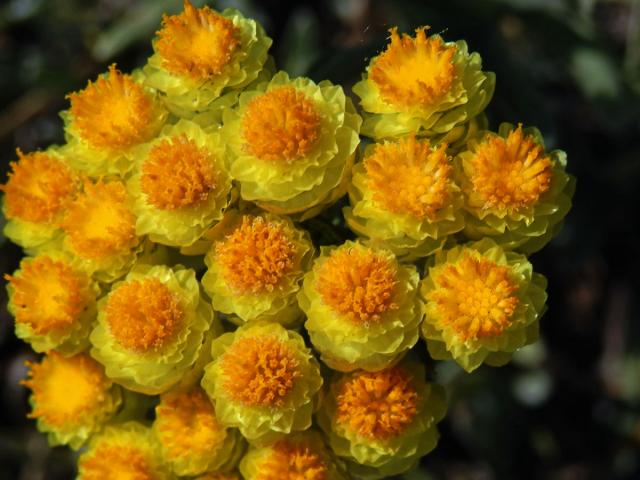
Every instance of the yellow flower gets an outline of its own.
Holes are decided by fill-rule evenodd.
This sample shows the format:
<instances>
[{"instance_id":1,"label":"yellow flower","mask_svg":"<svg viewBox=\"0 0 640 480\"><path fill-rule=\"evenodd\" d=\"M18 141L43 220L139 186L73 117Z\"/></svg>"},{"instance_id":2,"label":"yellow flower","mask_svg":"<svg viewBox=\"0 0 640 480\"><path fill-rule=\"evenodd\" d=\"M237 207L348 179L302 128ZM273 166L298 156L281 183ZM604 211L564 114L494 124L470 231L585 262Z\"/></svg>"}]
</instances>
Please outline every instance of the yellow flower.
<instances>
[{"instance_id":1,"label":"yellow flower","mask_svg":"<svg viewBox=\"0 0 640 480\"><path fill-rule=\"evenodd\" d=\"M107 375L128 389L151 395L166 391L187 375L197 377L190 369L198 363L208 331L213 321L215 326L216 321L210 306L202 300L198 283L193 270L178 266L172 269L164 265L153 266L138 264L123 280L112 285L110 293L98 302L98 323L90 335L92 346L91 355L105 366Z\"/></svg>"},{"instance_id":2,"label":"yellow flower","mask_svg":"<svg viewBox=\"0 0 640 480\"><path fill-rule=\"evenodd\" d=\"M78 475L77 480L133 479L148 480L175 480L176 478L167 466L163 464L159 445L151 430L138 422L133 421L125 423L107 426L101 434L93 437L88 448L80 457L78 461Z\"/></svg>"},{"instance_id":3,"label":"yellow flower","mask_svg":"<svg viewBox=\"0 0 640 480\"><path fill-rule=\"evenodd\" d=\"M33 391L30 400L32 411L28 416L37 420L38 430L48 433L49 445L68 445L75 450L79 448L115 414L122 401L121 389L105 376L103 367L84 353L66 358L52 350L38 365L27 361L29 369L29 378L21 383Z\"/></svg>"},{"instance_id":4,"label":"yellow flower","mask_svg":"<svg viewBox=\"0 0 640 480\"><path fill-rule=\"evenodd\" d=\"M12 275L5 275L9 297L8 310L14 315L16 336L29 343L36 352L44 352L55 349L67 356L77 353L89 346L88 334L96 315L96 298L100 292L98 287L87 274L78 269L72 262L61 254L52 254L22 259L19 270Z\"/></svg>"},{"instance_id":5,"label":"yellow flower","mask_svg":"<svg viewBox=\"0 0 640 480\"><path fill-rule=\"evenodd\" d=\"M251 442L270 442L286 434L307 429L311 424L317 394L322 384L318 363L300 335L275 323L253 322L238 328L235 332L224 334L212 342L212 362L205 369L202 385L214 403L218 420L224 425L238 428L244 437Z\"/></svg>"},{"instance_id":6,"label":"yellow flower","mask_svg":"<svg viewBox=\"0 0 640 480\"><path fill-rule=\"evenodd\" d=\"M7 184L0 185L0 191L5 192L2 210L7 220L3 233L13 242L32 252L53 239L60 233L59 224L67 206L77 194L81 185L79 175L66 165L64 158L59 149L52 147L43 152L39 151L25 154L18 148L16 152L19 158L19 162L9 162L13 172L9 172Z\"/></svg>"},{"instance_id":7,"label":"yellow flower","mask_svg":"<svg viewBox=\"0 0 640 480\"><path fill-rule=\"evenodd\" d=\"M532 271L532 266L524 255L505 251L492 240L487 238L475 243L438 252L435 257L435 263L428 271L428 275L422 282L420 291L425 301L425 318L422 329L431 357L437 360L453 359L469 373L484 362L497 367L508 362L514 351L537 340L539 328L539 319L545 309L546 293L546 278Z\"/></svg>"},{"instance_id":8,"label":"yellow flower","mask_svg":"<svg viewBox=\"0 0 640 480\"><path fill-rule=\"evenodd\" d=\"M207 473L203 475L196 478L195 480L241 480L239 474L234 472L228 473Z\"/></svg>"},{"instance_id":9,"label":"yellow flower","mask_svg":"<svg viewBox=\"0 0 640 480\"><path fill-rule=\"evenodd\" d=\"M193 476L209 471L228 469L236 464L244 451L244 445L238 430L226 428L219 423L215 415L214 408L206 394L201 388L196 386L188 391L172 391L161 395L160 403L155 409L157 415L152 428L161 445L164 460L170 464L175 474L182 476Z\"/></svg>"},{"instance_id":10,"label":"yellow flower","mask_svg":"<svg viewBox=\"0 0 640 480\"><path fill-rule=\"evenodd\" d=\"M292 325L302 316L294 295L299 289L303 274L309 268L314 252L308 233L295 227L289 218L266 214L242 214L231 210L224 221L224 228L220 228L212 238L214 242L204 261L208 268L202 280L202 285L211 298L215 309L224 313L236 315L241 323L259 319L276 321L285 325Z\"/></svg>"},{"instance_id":11,"label":"yellow flower","mask_svg":"<svg viewBox=\"0 0 640 480\"><path fill-rule=\"evenodd\" d=\"M223 93L244 88L258 77L267 59L267 53L272 41L258 22L246 18L236 9L226 9L221 14L206 6L197 9L185 0L183 12L177 15L165 16L153 44L155 53L149 60L145 68L146 84L164 93L166 106L176 115L189 118L196 113L217 107L214 102Z\"/></svg>"},{"instance_id":12,"label":"yellow flower","mask_svg":"<svg viewBox=\"0 0 640 480\"><path fill-rule=\"evenodd\" d=\"M324 363L334 370L348 371L360 368L368 370L379 370L393 363L403 355L417 342L419 325L422 318L422 307L417 291L419 276L414 266L400 264L390 251L367 246L354 242L348 241L340 247L322 247L320 256L315 262L312 270L305 275L304 284L298 295L298 303L308 318L305 325L314 346L319 352Z\"/></svg>"},{"instance_id":13,"label":"yellow flower","mask_svg":"<svg viewBox=\"0 0 640 480\"><path fill-rule=\"evenodd\" d=\"M345 193L347 179L359 140L358 134L361 120L351 102L340 87L325 81L316 84L306 77L290 80L286 72L279 72L270 81L240 95L238 108L224 112L222 136L229 148L231 176L239 182L242 198L256 203L262 208L277 214L294 214L301 219L310 218Z\"/></svg>"},{"instance_id":14,"label":"yellow flower","mask_svg":"<svg viewBox=\"0 0 640 480\"><path fill-rule=\"evenodd\" d=\"M67 143L65 150L69 164L93 176L100 176L110 174L124 175L131 169L138 147L151 139L159 132L166 120L168 113L152 89L142 86L142 74L136 71L131 75L123 74L112 64L108 73L89 83L84 90L69 94L70 109L61 114L65 124Z\"/></svg>"},{"instance_id":15,"label":"yellow flower","mask_svg":"<svg viewBox=\"0 0 640 480\"><path fill-rule=\"evenodd\" d=\"M447 151L447 144L434 145L427 140L417 140L413 134L393 141L370 145L366 148L363 162L356 164L353 170L353 178L349 188L351 206L344 209L345 220L352 230L393 251L396 255L413 258L429 255L441 247L448 236L463 229L462 198L458 187L453 180L453 171Z\"/></svg>"},{"instance_id":16,"label":"yellow flower","mask_svg":"<svg viewBox=\"0 0 640 480\"><path fill-rule=\"evenodd\" d=\"M334 456L327 447L320 434L312 430L290 435L267 446L261 447L251 447L241 461L240 470L245 480L347 480L348 476Z\"/></svg>"},{"instance_id":17,"label":"yellow flower","mask_svg":"<svg viewBox=\"0 0 640 480\"><path fill-rule=\"evenodd\" d=\"M354 86L353 92L360 97L362 108L366 111L362 134L377 139L397 136L412 132L429 136L447 133L454 128L471 120L485 109L492 96L495 85L495 74L482 71L482 62L479 53L469 54L466 43L462 41L445 43L439 35L427 36L428 27L416 28L415 39L406 34L399 35L396 28L390 29L390 41L385 51L372 59L362 80Z\"/></svg>"},{"instance_id":18,"label":"yellow flower","mask_svg":"<svg viewBox=\"0 0 640 480\"><path fill-rule=\"evenodd\" d=\"M193 122L181 120L177 124L165 127L160 136L141 149L133 176L128 181L127 186L133 199L132 209L136 216L136 231L139 236L148 235L152 241L172 246L190 246L215 222L222 218L223 212L230 202L231 180L224 166L224 148L217 133L207 133Z\"/></svg>"},{"instance_id":19,"label":"yellow flower","mask_svg":"<svg viewBox=\"0 0 640 480\"><path fill-rule=\"evenodd\" d=\"M350 473L358 478L373 479L385 478L405 472L417 464L420 458L435 448L439 437L436 425L444 416L446 409L443 389L436 385L426 383L424 367L421 363L406 360L397 365L377 372L358 371L337 376L332 382L318 415L318 421L328 437L328 441L334 453L345 460Z\"/></svg>"},{"instance_id":20,"label":"yellow flower","mask_svg":"<svg viewBox=\"0 0 640 480\"><path fill-rule=\"evenodd\" d=\"M123 275L133 264L139 251L142 247L135 231L135 216L131 210L131 201L122 182L118 180L109 181L99 180L97 182L85 181L84 189L68 206L61 224L65 234L64 241L64 250L77 258L85 270L95 275L99 280L109 282Z\"/></svg>"},{"instance_id":21,"label":"yellow flower","mask_svg":"<svg viewBox=\"0 0 640 480\"><path fill-rule=\"evenodd\" d=\"M485 236L492 236L496 242L510 249L514 248L529 254L541 249L561 228L563 219L571 207L571 200L575 187L575 179L566 173L566 154L559 149L546 153L540 132L534 128L523 129L521 124L517 128L503 122L497 134L483 131L476 139L469 142L467 150L459 154L456 161L458 179L465 196L465 208L468 214L464 233L471 239L479 239Z\"/></svg>"}]
</instances>

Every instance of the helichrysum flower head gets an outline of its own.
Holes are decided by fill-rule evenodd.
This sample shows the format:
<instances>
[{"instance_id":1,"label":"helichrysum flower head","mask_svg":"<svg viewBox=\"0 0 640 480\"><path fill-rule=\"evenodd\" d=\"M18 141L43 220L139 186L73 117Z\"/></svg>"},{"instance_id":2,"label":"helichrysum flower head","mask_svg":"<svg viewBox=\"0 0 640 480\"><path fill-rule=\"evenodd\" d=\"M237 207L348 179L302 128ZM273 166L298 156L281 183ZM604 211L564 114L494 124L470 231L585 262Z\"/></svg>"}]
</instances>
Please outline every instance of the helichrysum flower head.
<instances>
[{"instance_id":1,"label":"helichrysum flower head","mask_svg":"<svg viewBox=\"0 0 640 480\"><path fill-rule=\"evenodd\" d=\"M98 324L91 333L92 356L104 365L108 376L129 389L146 394L156 394L166 391L183 377L197 361L201 352L206 333L214 320L211 308L201 299L199 286L193 270L179 267L171 268L163 265L153 266L138 264L124 280L113 284L110 293L98 302Z\"/></svg>"},{"instance_id":2,"label":"helichrysum flower head","mask_svg":"<svg viewBox=\"0 0 640 480\"><path fill-rule=\"evenodd\" d=\"M378 370L387 366L397 360L417 342L419 324L422 318L421 303L417 291L419 276L414 266L400 264L390 251L348 241L340 247L322 247L320 257L314 262L313 269L305 275L304 283L297 300L308 318L305 325L314 346L320 353L322 360L333 369L344 371L357 369Z\"/></svg>"},{"instance_id":3,"label":"helichrysum flower head","mask_svg":"<svg viewBox=\"0 0 640 480\"><path fill-rule=\"evenodd\" d=\"M12 275L5 275L9 297L8 309L15 318L15 328L16 336L29 343L36 352L44 352L55 349L66 355L74 354L88 347L88 334L96 315L96 298L100 292L97 286L86 273L77 268L72 261L62 255L51 253L21 260L20 268Z\"/></svg>"},{"instance_id":4,"label":"helichrysum flower head","mask_svg":"<svg viewBox=\"0 0 640 480\"><path fill-rule=\"evenodd\" d=\"M220 228L216 233L213 244L205 259L208 269L202 280L202 285L211 298L215 309L224 313L236 315L243 322L260 319L276 321L285 325L290 325L302 316L295 298L305 271L309 268L314 251L308 233L295 227L290 219L269 214L241 214L236 211L230 211L225 220L225 228Z\"/></svg>"},{"instance_id":5,"label":"helichrysum flower head","mask_svg":"<svg viewBox=\"0 0 640 480\"><path fill-rule=\"evenodd\" d=\"M434 265L428 269L428 275L421 283L421 293L425 301L425 318L422 329L431 357L437 360L453 359L469 372L475 369L482 363L498 366L508 362L514 351L538 339L539 319L545 309L546 293L546 280L542 275L533 273L532 266L524 255L505 251L489 238L478 242L453 248L436 254Z\"/></svg>"},{"instance_id":6,"label":"helichrysum flower head","mask_svg":"<svg viewBox=\"0 0 640 480\"><path fill-rule=\"evenodd\" d=\"M439 35L427 36L428 27L417 28L415 37L405 34L399 35L396 28L390 29L390 41L385 51L372 59L362 80L355 85L352 91L360 97L362 107L367 114L362 129L363 134L376 139L401 135L413 132L430 136L448 132L457 126L469 121L482 112L492 97L495 84L494 73L482 71L481 57L477 52L469 54L466 43L462 41L445 43Z\"/></svg>"},{"instance_id":7,"label":"helichrysum flower head","mask_svg":"<svg viewBox=\"0 0 640 480\"><path fill-rule=\"evenodd\" d=\"M213 471L232 468L244 451L244 444L237 430L224 427L217 420L212 403L206 394L200 387L197 386L187 391L173 391L162 394L158 405L155 410L157 414L152 428L161 445L164 461L170 464L174 473L181 476L191 476Z\"/></svg>"},{"instance_id":8,"label":"helichrysum flower head","mask_svg":"<svg viewBox=\"0 0 640 480\"><path fill-rule=\"evenodd\" d=\"M122 401L120 388L105 375L102 366L85 353L70 357L64 357L53 350L37 364L28 362L29 370L29 378L22 383L32 391L30 399L32 410L28 417L36 419L40 431L48 433L50 445L67 445L76 450L85 443L91 435L97 433L116 412Z\"/></svg>"},{"instance_id":9,"label":"helichrysum flower head","mask_svg":"<svg viewBox=\"0 0 640 480\"><path fill-rule=\"evenodd\" d=\"M79 192L81 185L80 176L64 162L64 158L59 149L50 148L44 152L39 151L25 154L20 150L16 150L20 161L10 163L11 170L6 184L0 186L0 191L4 192L2 212L7 220L3 233L13 242L32 252L53 239L60 233L60 222L67 206Z\"/></svg>"},{"instance_id":10,"label":"helichrysum flower head","mask_svg":"<svg viewBox=\"0 0 640 480\"><path fill-rule=\"evenodd\" d=\"M172 480L176 478L171 472L168 466L163 463L159 444L152 431L138 422L133 421L125 423L107 426L101 434L93 437L88 448L80 457L78 461L78 480L132 479L149 480Z\"/></svg>"},{"instance_id":11,"label":"helichrysum flower head","mask_svg":"<svg viewBox=\"0 0 640 480\"><path fill-rule=\"evenodd\" d=\"M357 233L377 241L398 255L412 258L429 255L441 247L448 235L463 230L462 195L453 180L453 170L447 151L447 144L434 145L427 140L419 140L412 135L396 140L371 145L366 148L363 161L354 166L352 181L349 188L351 206L344 209L346 223Z\"/></svg>"},{"instance_id":12,"label":"helichrysum flower head","mask_svg":"<svg viewBox=\"0 0 640 480\"><path fill-rule=\"evenodd\" d=\"M465 197L465 208L468 214L465 234L474 240L491 235L496 242L510 249L515 248L527 254L540 250L559 230L564 217L571 207L571 201L576 181L565 172L566 154L559 150L546 153L540 132L536 128L525 129L505 123L501 125L498 134L483 131L477 139L469 141L468 148L456 158L457 176Z\"/></svg>"},{"instance_id":13,"label":"helichrysum flower head","mask_svg":"<svg viewBox=\"0 0 640 480\"><path fill-rule=\"evenodd\" d=\"M149 60L145 70L147 84L165 94L164 99L169 109L178 116L189 117L197 112L216 107L214 102L224 92L241 89L257 78L267 59L267 52L272 42L258 22L244 17L240 12L234 9L227 9L220 13L207 7L195 8L189 1L184 0L184 12L177 15L164 15L161 29L157 33L153 44L155 53Z\"/></svg>"},{"instance_id":14,"label":"helichrysum flower head","mask_svg":"<svg viewBox=\"0 0 640 480\"><path fill-rule=\"evenodd\" d=\"M238 328L235 332L224 334L212 342L212 361L205 369L202 385L214 403L217 417L222 424L239 428L244 437L251 442L268 442L289 433L307 429L311 424L311 418L315 405L315 398L322 384L318 363L305 345L302 337L295 332L287 330L277 323L253 322Z\"/></svg>"},{"instance_id":15,"label":"helichrysum flower head","mask_svg":"<svg viewBox=\"0 0 640 480\"><path fill-rule=\"evenodd\" d=\"M422 364L411 361L404 361L397 365L377 372L357 371L337 376L332 382L318 417L319 422L328 437L329 444L336 455L346 460L350 472L358 478L376 479L385 478L404 472L415 466L420 458L435 448L439 436L436 425L444 416L446 408L443 390L439 387L425 382L425 372Z\"/></svg>"},{"instance_id":16,"label":"helichrysum flower head","mask_svg":"<svg viewBox=\"0 0 640 480\"><path fill-rule=\"evenodd\" d=\"M327 447L319 433L313 430L290 435L267 446L259 447L251 447L241 461L240 470L245 480L345 480L349 478L341 465Z\"/></svg>"},{"instance_id":17,"label":"helichrysum flower head","mask_svg":"<svg viewBox=\"0 0 640 480\"><path fill-rule=\"evenodd\" d=\"M118 180L98 180L97 182L85 181L83 191L68 205L61 224L64 231L64 250L78 259L84 269L93 274L101 281L111 281L123 275L134 263L140 244L140 240L135 231L136 218L131 209L131 200L123 183Z\"/></svg>"},{"instance_id":18,"label":"helichrysum flower head","mask_svg":"<svg viewBox=\"0 0 640 480\"><path fill-rule=\"evenodd\" d=\"M361 121L350 100L344 94L342 87L324 81L317 84L306 78L290 79L285 72L278 72L269 83L262 83L240 95L238 108L224 113L223 137L230 148L230 173L240 184L242 198L256 203L263 208L277 214L295 214L304 219L317 213L326 205L333 202L346 191L346 181L359 140L358 134Z\"/></svg>"},{"instance_id":19,"label":"helichrysum flower head","mask_svg":"<svg viewBox=\"0 0 640 480\"><path fill-rule=\"evenodd\" d=\"M168 115L166 110L153 90L142 85L142 75L137 71L133 75L123 74L113 64L107 73L100 77L94 82L90 82L84 90L69 94L70 109L62 113L68 143L65 149L67 160L71 165L93 176L112 174L123 175L132 168L132 161L140 145L150 140L160 131Z\"/></svg>"},{"instance_id":20,"label":"helichrysum flower head","mask_svg":"<svg viewBox=\"0 0 640 480\"><path fill-rule=\"evenodd\" d=\"M161 135L140 150L134 174L127 184L133 200L132 208L136 216L136 231L138 235L148 235L152 241L171 246L187 246L193 243L215 222L220 220L230 200L231 180L224 167L224 148L217 133L207 133L193 122L181 120L177 124L165 127Z\"/></svg>"}]
</instances>

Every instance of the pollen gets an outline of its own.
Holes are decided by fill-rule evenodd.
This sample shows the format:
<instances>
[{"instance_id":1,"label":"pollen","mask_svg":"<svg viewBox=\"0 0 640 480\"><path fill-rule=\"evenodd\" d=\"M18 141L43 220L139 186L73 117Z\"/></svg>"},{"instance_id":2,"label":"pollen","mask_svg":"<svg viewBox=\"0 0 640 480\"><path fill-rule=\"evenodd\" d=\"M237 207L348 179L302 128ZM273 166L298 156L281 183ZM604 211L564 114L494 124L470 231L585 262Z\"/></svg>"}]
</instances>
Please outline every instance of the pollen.
<instances>
[{"instance_id":1,"label":"pollen","mask_svg":"<svg viewBox=\"0 0 640 480\"><path fill-rule=\"evenodd\" d=\"M35 334L42 335L70 328L78 319L92 298L90 290L90 281L87 276L73 269L66 263L43 256L36 258L32 261L23 263L21 268L15 276L5 275L5 279L13 286L13 293L11 302L15 312L16 323L28 325Z\"/></svg>"},{"instance_id":2,"label":"pollen","mask_svg":"<svg viewBox=\"0 0 640 480\"><path fill-rule=\"evenodd\" d=\"M282 405L286 397L294 387L296 380L300 376L299 363L293 351L283 341L271 336L243 337L234 342L221 358L221 368L225 378L224 389L231 398L248 406L273 407L278 407Z\"/></svg>"},{"instance_id":3,"label":"pollen","mask_svg":"<svg viewBox=\"0 0 640 480\"><path fill-rule=\"evenodd\" d=\"M19 162L10 162L13 171L8 174L8 180L6 184L0 185L0 189L5 195L5 211L8 219L16 218L20 220L37 223L52 223L62 213L69 202L76 194L79 186L77 176L65 165L59 160L44 152L36 152L25 154L18 148L16 152L19 158Z\"/></svg>"},{"instance_id":4,"label":"pollen","mask_svg":"<svg viewBox=\"0 0 640 480\"><path fill-rule=\"evenodd\" d=\"M160 350L176 336L184 321L184 312L180 306L174 293L158 279L150 278L144 280L127 282L114 290L109 296L106 308L106 319L111 333L118 343L124 348L141 353Z\"/></svg>"},{"instance_id":5,"label":"pollen","mask_svg":"<svg viewBox=\"0 0 640 480\"><path fill-rule=\"evenodd\" d=\"M387 312L399 308L394 301L394 295L397 283L397 268L390 260L367 248L335 249L322 265L317 273L316 289L322 298L325 304L335 311L357 324L366 324L379 321L382 315Z\"/></svg>"},{"instance_id":6,"label":"pollen","mask_svg":"<svg viewBox=\"0 0 640 480\"><path fill-rule=\"evenodd\" d=\"M81 422L84 416L92 414L99 410L111 385L109 379L105 376L101 365L86 354L82 354L66 358L52 350L38 365L27 361L29 369L29 378L21 383L32 390L34 408L28 417L41 419L49 425L61 428L74 426Z\"/></svg>"},{"instance_id":7,"label":"pollen","mask_svg":"<svg viewBox=\"0 0 640 480\"><path fill-rule=\"evenodd\" d=\"M225 281L236 291L243 294L256 294L270 292L277 288L283 278L294 269L297 250L284 225L266 221L261 217L244 216L240 225L222 241L216 244L215 249L217 260L221 265Z\"/></svg>"},{"instance_id":8,"label":"pollen","mask_svg":"<svg viewBox=\"0 0 640 480\"><path fill-rule=\"evenodd\" d=\"M411 376L398 366L375 372L357 371L345 377L339 385L337 397L336 421L350 432L371 440L387 440L401 435L413 422L419 407L419 396L412 382Z\"/></svg>"},{"instance_id":9,"label":"pollen","mask_svg":"<svg viewBox=\"0 0 640 480\"><path fill-rule=\"evenodd\" d=\"M144 453L134 446L124 445L111 445L107 442L101 442L96 448L81 456L79 463L79 468L82 480L102 480L106 479L117 480L156 480L158 477L154 472Z\"/></svg>"},{"instance_id":10,"label":"pollen","mask_svg":"<svg viewBox=\"0 0 640 480\"><path fill-rule=\"evenodd\" d=\"M405 110L409 110L417 107L428 108L433 106L442 99L445 94L450 91L456 75L453 58L457 50L456 45L445 45L442 39L438 36L427 37L428 26L415 29L415 39L406 34L399 35L396 28L390 29L390 42L385 51L373 60L369 73L369 78L376 86L382 99L389 104Z\"/></svg>"},{"instance_id":11,"label":"pollen","mask_svg":"<svg viewBox=\"0 0 640 480\"><path fill-rule=\"evenodd\" d=\"M286 440L280 440L271 447L271 452L260 465L260 470L255 480L330 480L328 476L328 469L325 460L306 441L294 442Z\"/></svg>"},{"instance_id":12,"label":"pollen","mask_svg":"<svg viewBox=\"0 0 640 480\"><path fill-rule=\"evenodd\" d=\"M238 28L234 26L233 21L224 17L206 6L199 9L194 8L189 1L184 0L184 10L181 14L169 16L164 15L161 28L157 33L157 39L155 47L162 60L162 67L173 74L195 80L206 80L220 75L233 58L241 46Z\"/></svg>"},{"instance_id":13,"label":"pollen","mask_svg":"<svg viewBox=\"0 0 640 480\"><path fill-rule=\"evenodd\" d=\"M114 64L109 67L108 75L98 78L94 83L90 82L84 90L67 95L71 102L70 112L73 119L73 125L78 131L82 139L95 148L110 151L121 151L149 140L155 132L153 128L154 104L153 98L145 92L142 86L134 81L132 77L119 71Z\"/></svg>"},{"instance_id":14,"label":"pollen","mask_svg":"<svg viewBox=\"0 0 640 480\"><path fill-rule=\"evenodd\" d=\"M158 438L163 447L165 456L168 460L175 460L195 455L204 456L216 451L222 444L226 436L226 429L220 425L216 418L213 406L205 393L198 387L189 392L162 394L160 403L156 408L156 415L155 426Z\"/></svg>"},{"instance_id":15,"label":"pollen","mask_svg":"<svg viewBox=\"0 0 640 480\"><path fill-rule=\"evenodd\" d=\"M515 211L536 204L542 195L549 189L552 175L552 164L549 156L545 154L543 147L535 142L531 136L525 136L521 124L505 138L494 135L487 136L476 148L468 163L464 163L464 172L471 183L465 189L471 203L485 209L495 208L501 211Z\"/></svg>"},{"instance_id":16,"label":"pollen","mask_svg":"<svg viewBox=\"0 0 640 480\"><path fill-rule=\"evenodd\" d=\"M151 150L142 168L141 187L149 202L156 207L163 210L171 210L200 204L206 200L211 192L217 186L211 160L211 153L204 148L199 147L184 135L179 135L163 140Z\"/></svg>"},{"instance_id":17,"label":"pollen","mask_svg":"<svg viewBox=\"0 0 640 480\"><path fill-rule=\"evenodd\" d=\"M302 92L290 86L285 86L274 89L251 100L242 118L242 134L245 144L245 148L248 153L262 160L278 162L292 163L308 154L316 143L320 133L320 123L321 118L313 101Z\"/></svg>"},{"instance_id":18,"label":"pollen","mask_svg":"<svg viewBox=\"0 0 640 480\"><path fill-rule=\"evenodd\" d=\"M465 253L460 260L452 264L445 265L443 269L434 275L433 280L436 287L427 294L427 301L433 304L435 326L440 329L453 331L462 341L494 337L498 336L508 327L519 302L515 294L518 288L509 275L510 271L508 267L500 265L484 257Z\"/></svg>"},{"instance_id":19,"label":"pollen","mask_svg":"<svg viewBox=\"0 0 640 480\"><path fill-rule=\"evenodd\" d=\"M80 256L92 259L101 259L125 253L137 245L138 241L135 232L135 217L127 207L126 202L126 191L124 185L118 181L106 183L102 181L95 183L87 181L84 186L84 192L77 197L68 207L62 226L66 233L73 249Z\"/></svg>"},{"instance_id":20,"label":"pollen","mask_svg":"<svg viewBox=\"0 0 640 480\"><path fill-rule=\"evenodd\" d=\"M416 218L432 220L441 209L446 206L451 194L452 170L446 150L447 145L443 144L434 148L428 140L417 141L413 135L392 143L376 144L372 154L365 158L364 163L368 178L368 185L372 192L374 201L386 210L398 214L408 214Z\"/></svg>"}]
</instances>

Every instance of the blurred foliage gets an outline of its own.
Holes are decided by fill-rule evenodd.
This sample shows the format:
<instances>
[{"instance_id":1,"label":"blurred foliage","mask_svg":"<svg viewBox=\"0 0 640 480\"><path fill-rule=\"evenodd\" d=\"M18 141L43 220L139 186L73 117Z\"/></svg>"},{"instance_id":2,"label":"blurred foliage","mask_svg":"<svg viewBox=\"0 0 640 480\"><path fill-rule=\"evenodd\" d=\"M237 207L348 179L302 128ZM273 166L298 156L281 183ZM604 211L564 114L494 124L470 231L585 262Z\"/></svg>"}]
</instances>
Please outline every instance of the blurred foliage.
<instances>
[{"instance_id":1,"label":"blurred foliage","mask_svg":"<svg viewBox=\"0 0 640 480\"><path fill-rule=\"evenodd\" d=\"M328 78L350 88L373 55L383 48L389 26L397 25L405 31L426 23L450 40L463 38L483 57L485 68L497 72L497 91L488 112L493 128L501 121L538 125L551 148L560 147L569 153L569 171L579 178L575 205L559 238L533 259L535 267L549 278L550 307L542 322L543 341L520 352L512 365L499 369L484 367L467 376L451 363L434 364L432 376L447 387L451 406L437 450L425 458L419 471L404 476L404 480L577 479L640 479L640 325L638 321L640 168L640 0L333 0L329 1L241 0L215 2L217 8L233 6L260 20L275 41L272 51L280 68L318 80ZM0 3L0 182L4 179L16 146L26 151L64 141L58 111L67 108L64 94L82 87L114 61L125 70L142 65L151 51L150 40L164 12L179 12L182 0L6 0ZM72 479L74 458L66 449L49 449L26 416L26 394L20 384L29 350L13 337L4 288L0 292L0 479ZM22 252L0 236L0 271L13 272ZM332 240L334 210L313 221Z\"/></svg>"}]
</instances>

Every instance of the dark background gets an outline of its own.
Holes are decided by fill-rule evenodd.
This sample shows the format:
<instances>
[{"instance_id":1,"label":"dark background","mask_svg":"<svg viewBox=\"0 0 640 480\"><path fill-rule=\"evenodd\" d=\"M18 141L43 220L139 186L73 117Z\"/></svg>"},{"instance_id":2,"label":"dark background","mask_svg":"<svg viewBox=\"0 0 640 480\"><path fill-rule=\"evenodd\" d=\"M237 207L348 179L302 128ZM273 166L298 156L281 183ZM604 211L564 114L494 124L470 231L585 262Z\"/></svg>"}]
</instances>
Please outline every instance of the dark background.
<instances>
[{"instance_id":1,"label":"dark background","mask_svg":"<svg viewBox=\"0 0 640 480\"><path fill-rule=\"evenodd\" d=\"M317 81L327 78L350 89L367 63L385 44L386 30L395 24L404 32L426 23L449 40L466 39L471 49L482 53L485 69L497 73L497 90L488 112L493 129L503 120L539 126L550 148L567 150L570 171L579 180L573 208L561 235L532 259L535 269L549 277L549 309L542 321L542 341L522 351L510 365L496 370L485 366L468 376L448 362L435 366L435 378L449 388L450 406L438 448L423 460L420 471L403 477L408 480L573 479L639 479L640 475L640 327L638 319L640 168L640 0L466 0L398 1L350 0L316 1L241 0L215 3L218 8L232 5L260 21L274 40L272 51L279 67L294 75L307 75ZM83 87L115 61L125 71L142 65L151 51L150 38L159 25L161 12L179 12L182 0L0 0L0 182L4 182L16 146L28 151L63 141L59 111L67 108L65 94ZM34 422L26 419L27 394L18 383L25 373L24 360L33 356L28 347L13 337L13 322L6 310L6 291L0 288L0 479L36 480L73 478L73 456L64 448L48 449L45 436L35 431ZM18 266L21 250L0 236L0 272L11 272Z\"/></svg>"}]
</instances>

